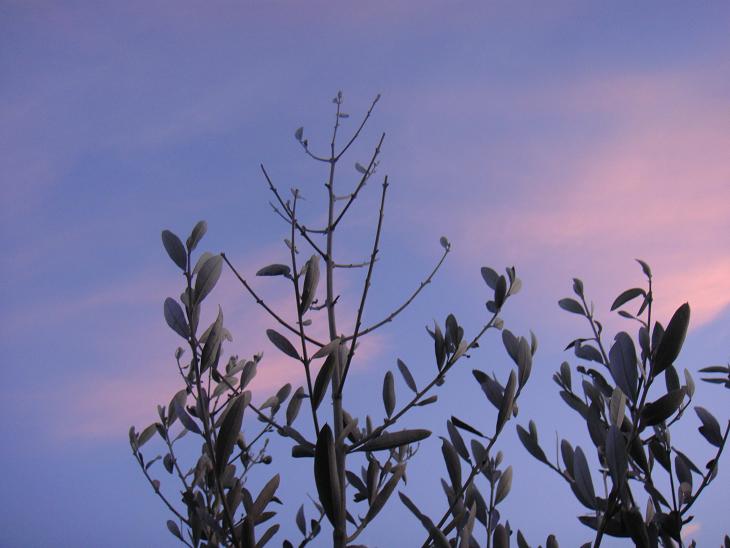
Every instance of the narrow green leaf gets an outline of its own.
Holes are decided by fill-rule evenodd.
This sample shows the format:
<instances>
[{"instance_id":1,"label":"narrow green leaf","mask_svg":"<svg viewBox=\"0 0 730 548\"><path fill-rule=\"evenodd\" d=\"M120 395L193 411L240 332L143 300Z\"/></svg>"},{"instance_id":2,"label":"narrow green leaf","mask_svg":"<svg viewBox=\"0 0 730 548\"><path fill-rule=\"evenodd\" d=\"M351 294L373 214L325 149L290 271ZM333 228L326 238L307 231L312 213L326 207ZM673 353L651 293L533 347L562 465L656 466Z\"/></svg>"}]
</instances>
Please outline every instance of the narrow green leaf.
<instances>
[{"instance_id":1,"label":"narrow green leaf","mask_svg":"<svg viewBox=\"0 0 730 548\"><path fill-rule=\"evenodd\" d=\"M452 415L450 420L453 422L454 426L461 429L469 432L480 437L484 438L485 436L484 434L469 424L463 421L457 417Z\"/></svg>"},{"instance_id":2,"label":"narrow green leaf","mask_svg":"<svg viewBox=\"0 0 730 548\"><path fill-rule=\"evenodd\" d=\"M569 312L585 316L586 315L585 311L580 303L574 299L570 298L566 298L559 300L558 305L559 303L560 308Z\"/></svg>"},{"instance_id":3,"label":"narrow green leaf","mask_svg":"<svg viewBox=\"0 0 730 548\"><path fill-rule=\"evenodd\" d=\"M234 398L231 404L229 405L219 431L215 446L216 467L218 475L222 475L225 469L241 430L243 416L244 412L250 401L250 392L247 391L242 394Z\"/></svg>"},{"instance_id":4,"label":"narrow green leaf","mask_svg":"<svg viewBox=\"0 0 730 548\"><path fill-rule=\"evenodd\" d=\"M308 311L315 298L320 276L319 261L319 256L315 254L307 261L307 265L301 298L300 309L300 313L303 315Z\"/></svg>"},{"instance_id":5,"label":"narrow green leaf","mask_svg":"<svg viewBox=\"0 0 730 548\"><path fill-rule=\"evenodd\" d=\"M609 352L609 369L616 383L630 400L635 402L637 398L637 391L638 371L636 351L632 338L626 332L621 332L616 335L614 343Z\"/></svg>"},{"instance_id":6,"label":"narrow green leaf","mask_svg":"<svg viewBox=\"0 0 730 548\"><path fill-rule=\"evenodd\" d=\"M639 259L635 259L640 265L644 274L650 279L652 278L652 274L651 269L648 264L644 261Z\"/></svg>"},{"instance_id":7,"label":"narrow green leaf","mask_svg":"<svg viewBox=\"0 0 730 548\"><path fill-rule=\"evenodd\" d=\"M610 310L613 311L635 298L639 296L645 296L646 292L640 288L633 288L624 291L615 299L612 305Z\"/></svg>"},{"instance_id":8,"label":"narrow green leaf","mask_svg":"<svg viewBox=\"0 0 730 548\"><path fill-rule=\"evenodd\" d=\"M431 536L431 538L439 548L451 548L451 545L441 530L437 528L433 522L427 516L420 512L416 505L403 493L399 491L399 496L404 505L416 516Z\"/></svg>"},{"instance_id":9,"label":"narrow green leaf","mask_svg":"<svg viewBox=\"0 0 730 548\"><path fill-rule=\"evenodd\" d=\"M573 460L574 452L569 440L563 439L560 444L560 448L561 454L565 468L569 475L572 477L574 476L573 467Z\"/></svg>"},{"instance_id":10,"label":"narrow green leaf","mask_svg":"<svg viewBox=\"0 0 730 548\"><path fill-rule=\"evenodd\" d=\"M468 461L470 460L468 451L464 442L463 438L456 428L450 419L447 423L447 429L451 442L458 453L464 460Z\"/></svg>"},{"instance_id":11,"label":"narrow green leaf","mask_svg":"<svg viewBox=\"0 0 730 548\"><path fill-rule=\"evenodd\" d=\"M330 425L326 424L320 429L315 450L314 465L315 481L320 502L328 518L333 526L337 523L337 513L339 513L339 501L340 497L339 484L337 476L336 460L334 442Z\"/></svg>"},{"instance_id":12,"label":"narrow green leaf","mask_svg":"<svg viewBox=\"0 0 730 548\"><path fill-rule=\"evenodd\" d=\"M290 341L285 337L273 329L267 329L266 334L269 339L280 351L297 360L302 361L298 353Z\"/></svg>"},{"instance_id":13,"label":"narrow green leaf","mask_svg":"<svg viewBox=\"0 0 730 548\"><path fill-rule=\"evenodd\" d=\"M257 498L248 512L248 515L253 516L255 518L261 515L261 514L273 498L280 482L280 477L277 473L262 489Z\"/></svg>"},{"instance_id":14,"label":"narrow green leaf","mask_svg":"<svg viewBox=\"0 0 730 548\"><path fill-rule=\"evenodd\" d=\"M575 490L580 502L589 508L593 509L596 508L596 502L595 493L590 472L585 455L578 445L573 454L573 471Z\"/></svg>"},{"instance_id":15,"label":"narrow green leaf","mask_svg":"<svg viewBox=\"0 0 730 548\"><path fill-rule=\"evenodd\" d=\"M401 360L397 358L397 365L400 372L407 386L415 393L417 393L417 387L413 377L411 373L405 363Z\"/></svg>"},{"instance_id":16,"label":"narrow green leaf","mask_svg":"<svg viewBox=\"0 0 730 548\"><path fill-rule=\"evenodd\" d=\"M302 400L305 396L304 392L304 388L299 386L292 397L289 402L286 412L286 417L287 425L290 426L295 420L300 410L301 406Z\"/></svg>"},{"instance_id":17,"label":"narrow green leaf","mask_svg":"<svg viewBox=\"0 0 730 548\"><path fill-rule=\"evenodd\" d=\"M609 428L606 438L606 458L608 465L609 471L615 486L620 486L624 482L628 467L628 462L624 437L621 433L619 427L613 424Z\"/></svg>"},{"instance_id":18,"label":"narrow green leaf","mask_svg":"<svg viewBox=\"0 0 730 548\"><path fill-rule=\"evenodd\" d=\"M417 402L415 405L421 407L429 405L436 402L438 400L438 396L435 394L428 397Z\"/></svg>"},{"instance_id":19,"label":"narrow green leaf","mask_svg":"<svg viewBox=\"0 0 730 548\"><path fill-rule=\"evenodd\" d=\"M206 251L201 254L196 262L193 272L194 275L197 275L200 270L207 260L213 257L212 253Z\"/></svg>"},{"instance_id":20,"label":"narrow green leaf","mask_svg":"<svg viewBox=\"0 0 730 548\"><path fill-rule=\"evenodd\" d=\"M175 522L171 520L167 520L166 524L168 529L170 532L172 534L181 540L184 540L179 528L179 527Z\"/></svg>"},{"instance_id":21,"label":"narrow green leaf","mask_svg":"<svg viewBox=\"0 0 730 548\"><path fill-rule=\"evenodd\" d=\"M684 342L688 327L690 318L690 308L688 303L684 303L675 312L662 336L654 357L653 364L652 375L655 377L663 371L674 362L678 355Z\"/></svg>"},{"instance_id":22,"label":"narrow green leaf","mask_svg":"<svg viewBox=\"0 0 730 548\"><path fill-rule=\"evenodd\" d=\"M494 530L492 534L493 544L494 548L509 548L509 535L506 528L503 524L498 524Z\"/></svg>"},{"instance_id":23,"label":"narrow green leaf","mask_svg":"<svg viewBox=\"0 0 730 548\"><path fill-rule=\"evenodd\" d=\"M368 523L374 519L389 499L398 483L403 476L405 470L405 466L397 466L395 470L383 488L378 492L369 508L365 518L365 522Z\"/></svg>"},{"instance_id":24,"label":"narrow green leaf","mask_svg":"<svg viewBox=\"0 0 730 548\"><path fill-rule=\"evenodd\" d=\"M304 506L300 505L299 509L296 515L296 524L302 535L306 536L306 520L304 512Z\"/></svg>"},{"instance_id":25,"label":"narrow green leaf","mask_svg":"<svg viewBox=\"0 0 730 548\"><path fill-rule=\"evenodd\" d=\"M329 354L323 365L321 367L318 372L313 390L312 399L313 400L315 409L317 409L321 403L323 399L331 380L334 368L336 356L337 352L334 352Z\"/></svg>"},{"instance_id":26,"label":"narrow green leaf","mask_svg":"<svg viewBox=\"0 0 730 548\"><path fill-rule=\"evenodd\" d=\"M522 387L527 383L532 369L532 355L530 346L525 337L519 337L518 344L517 363L519 374L519 386Z\"/></svg>"},{"instance_id":27,"label":"narrow green leaf","mask_svg":"<svg viewBox=\"0 0 730 548\"><path fill-rule=\"evenodd\" d=\"M442 440L442 454L453 489L456 491L461 488L461 479L462 481L461 467L457 451L451 443L443 437Z\"/></svg>"},{"instance_id":28,"label":"narrow green leaf","mask_svg":"<svg viewBox=\"0 0 730 548\"><path fill-rule=\"evenodd\" d=\"M222 311L219 306L218 315L209 332L205 340L200 360L201 366L201 372L205 371L209 368L216 368L219 358L223 336L223 318Z\"/></svg>"},{"instance_id":29,"label":"narrow green leaf","mask_svg":"<svg viewBox=\"0 0 730 548\"><path fill-rule=\"evenodd\" d=\"M723 436L718 421L709 411L702 407L698 406L694 408L696 413L703 424L698 430L709 443L719 448L722 444Z\"/></svg>"},{"instance_id":30,"label":"narrow green leaf","mask_svg":"<svg viewBox=\"0 0 730 548\"><path fill-rule=\"evenodd\" d=\"M193 251L197 246L207 232L207 224L205 220L200 220L194 227L191 233L186 242L187 247L189 251Z\"/></svg>"},{"instance_id":31,"label":"narrow green leaf","mask_svg":"<svg viewBox=\"0 0 730 548\"><path fill-rule=\"evenodd\" d=\"M179 238L175 234L168 230L162 230L162 241L165 249L169 256L173 261L181 270L185 270L187 266L187 254L185 248Z\"/></svg>"},{"instance_id":32,"label":"narrow green leaf","mask_svg":"<svg viewBox=\"0 0 730 548\"><path fill-rule=\"evenodd\" d=\"M509 493L511 489L513 472L512 470L512 466L508 466L502 473L498 482L496 490L495 499L495 505L500 503L503 499L504 500Z\"/></svg>"},{"instance_id":33,"label":"narrow green leaf","mask_svg":"<svg viewBox=\"0 0 730 548\"><path fill-rule=\"evenodd\" d=\"M140 448L148 441L158 432L157 427L155 423L153 423L145 428L140 434L137 440L137 447Z\"/></svg>"},{"instance_id":34,"label":"narrow green leaf","mask_svg":"<svg viewBox=\"0 0 730 548\"><path fill-rule=\"evenodd\" d=\"M499 433L512 414L512 412L516 390L516 379L515 372L511 371L505 390L500 409L499 409L496 427L496 433Z\"/></svg>"},{"instance_id":35,"label":"narrow green leaf","mask_svg":"<svg viewBox=\"0 0 730 548\"><path fill-rule=\"evenodd\" d=\"M617 386L614 390L609 404L610 418L611 423L619 427L621 426L624 418L626 402L626 397L622 390Z\"/></svg>"},{"instance_id":36,"label":"narrow green leaf","mask_svg":"<svg viewBox=\"0 0 730 548\"><path fill-rule=\"evenodd\" d=\"M283 276L287 278L291 276L291 271L289 266L282 264L272 264L257 270L256 276Z\"/></svg>"},{"instance_id":37,"label":"narrow green leaf","mask_svg":"<svg viewBox=\"0 0 730 548\"><path fill-rule=\"evenodd\" d=\"M319 349L311 358L313 360L328 356L338 349L340 342L340 338L338 337L328 343Z\"/></svg>"},{"instance_id":38,"label":"narrow green leaf","mask_svg":"<svg viewBox=\"0 0 730 548\"><path fill-rule=\"evenodd\" d=\"M177 416L182 424L186 429L199 435L202 435L202 432L197 424L187 412L186 410L179 400L174 400L174 404Z\"/></svg>"},{"instance_id":39,"label":"narrow green leaf","mask_svg":"<svg viewBox=\"0 0 730 548\"><path fill-rule=\"evenodd\" d=\"M377 451L390 449L418 442L430 436L431 431L423 429L404 429L404 430L393 432L386 432L360 446L355 450L362 451Z\"/></svg>"},{"instance_id":40,"label":"narrow green leaf","mask_svg":"<svg viewBox=\"0 0 730 548\"><path fill-rule=\"evenodd\" d=\"M389 371L385 374L384 378L382 394L386 414L389 418L394 410L396 403L396 399L394 383L394 378L392 372Z\"/></svg>"},{"instance_id":41,"label":"narrow green leaf","mask_svg":"<svg viewBox=\"0 0 730 548\"><path fill-rule=\"evenodd\" d=\"M496 286L494 292L494 303L499 310L503 305L506 297L507 287L507 282L504 276L500 275L496 282Z\"/></svg>"},{"instance_id":42,"label":"narrow green leaf","mask_svg":"<svg viewBox=\"0 0 730 548\"><path fill-rule=\"evenodd\" d=\"M499 274L494 270L488 267L481 267L481 274L486 284L493 290L495 290L499 276Z\"/></svg>"},{"instance_id":43,"label":"narrow green leaf","mask_svg":"<svg viewBox=\"0 0 730 548\"><path fill-rule=\"evenodd\" d=\"M435 323L434 332L434 345L436 361L438 370L440 371L444 364L446 356L446 347L444 338L442 332L438 323Z\"/></svg>"},{"instance_id":44,"label":"narrow green leaf","mask_svg":"<svg viewBox=\"0 0 730 548\"><path fill-rule=\"evenodd\" d=\"M181 306L173 299L168 297L165 301L163 309L166 322L170 328L183 338L187 340L189 337L190 333L188 324Z\"/></svg>"},{"instance_id":45,"label":"narrow green leaf","mask_svg":"<svg viewBox=\"0 0 730 548\"><path fill-rule=\"evenodd\" d=\"M197 275L195 285L195 299L198 304L212 291L221 275L223 258L219 255L213 255L203 264Z\"/></svg>"},{"instance_id":46,"label":"narrow green leaf","mask_svg":"<svg viewBox=\"0 0 730 548\"><path fill-rule=\"evenodd\" d=\"M653 402L647 403L642 410L642 423L646 426L653 426L663 422L678 410L685 396L684 387L670 392Z\"/></svg>"},{"instance_id":47,"label":"narrow green leaf","mask_svg":"<svg viewBox=\"0 0 730 548\"><path fill-rule=\"evenodd\" d=\"M523 445L533 457L544 463L548 463L549 462L544 452L535 439L521 426L517 425L518 436Z\"/></svg>"},{"instance_id":48,"label":"narrow green leaf","mask_svg":"<svg viewBox=\"0 0 730 548\"><path fill-rule=\"evenodd\" d=\"M272 537L279 531L280 525L278 524L274 524L269 527L259 539L256 543L255 548L263 548Z\"/></svg>"}]
</instances>

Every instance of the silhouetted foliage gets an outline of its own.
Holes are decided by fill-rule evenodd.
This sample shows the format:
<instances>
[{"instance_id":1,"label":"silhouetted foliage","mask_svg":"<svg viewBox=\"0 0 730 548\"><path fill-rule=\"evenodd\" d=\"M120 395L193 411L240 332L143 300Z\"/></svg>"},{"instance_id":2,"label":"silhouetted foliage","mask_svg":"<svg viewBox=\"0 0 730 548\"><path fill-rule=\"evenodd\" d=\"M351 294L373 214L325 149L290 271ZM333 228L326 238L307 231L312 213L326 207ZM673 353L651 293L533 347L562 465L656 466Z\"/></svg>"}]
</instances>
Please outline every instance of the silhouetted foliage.
<instances>
[{"instance_id":1,"label":"silhouetted foliage","mask_svg":"<svg viewBox=\"0 0 730 548\"><path fill-rule=\"evenodd\" d=\"M396 423L411 410L437 402L436 392L459 361L475 352L487 331L498 331L513 367L500 374L473 369L473 376L494 412L492 419L475 424L451 415L440 443L447 476L441 482L446 499L443 515L434 521L404 491L398 491L399 499L424 527L423 546L479 547L479 539L496 548L509 547L513 531L499 508L510 492L514 473L497 447L501 435L518 414L518 404L529 381L538 344L535 335L519 336L504 327L500 312L522 286L513 266L500 273L487 266L481 269L487 301L485 322L476 328L462 326L453 314L426 328L432 343L435 366L427 378L417 378L401 358L394 361L407 392L403 393L393 371L385 371L382 386L383 422L353 416L347 411L345 386L361 339L390 323L429 285L452 248L448 239L440 238L441 254L433 269L403 302L370 326L362 321L378 256L389 177L382 177L377 224L368 258L360 263L339 263L334 232L362 190L377 173L383 133L367 162L354 164L358 182L344 194L336 194L336 170L370 118L378 96L344 146L337 139L344 118L342 93L334 97L335 119L328 153L321 155L312 150L302 127L294 135L308 156L326 170L327 225L316 230L304 224L296 210L303 193L295 188L287 200L262 165L262 173L274 198L272 208L287 225L286 262L262 266L256 276L286 279L291 284L292 306L289 314L273 310L224 254L194 254L208 226L201 220L184 243L172 231L162 231L162 245L185 279L179 299L166 298L163 309L166 324L185 341L174 355L183 387L165 406L158 406L159 421L138 432L130 428L130 446L144 476L175 518L166 522L170 532L188 546L262 547L277 534L280 525L274 522L280 474L265 473L262 465L271 464L267 438L273 431L290 440L292 458L312 459L314 517L309 519L302 501L294 519L301 538L283 541L283 546L305 546L327 528L333 546L353 546L405 482L407 465L431 430L396 428ZM565 361L554 376L562 398L586 423L594 451L561 440L562 463L550 460L540 444L536 422L516 426L518 437L529 453L563 478L579 502L591 512L577 519L595 531L594 546L599 546L604 535L624 537L641 546L674 546L684 525L693 519L688 511L717 474L717 463L727 441L730 422L723 430L708 409L695 407L711 457L704 470L671 442L670 430L691 404L696 387L687 369L682 383L673 364L682 348L690 317L689 304L681 305L665 328L653 318L652 272L641 260L648 287L627 289L617 297L611 309L639 326L635 341L628 332L619 332L606 352L602 326L585 298L583 282L574 279L574 297L559 300L560 308L584 318L591 332L567 345L584 364L574 368L581 380L580 393L574 385L571 366ZM220 277L225 266L273 320L266 337L279 352L301 365L302 385L295 389L288 383L258 406L247 389L262 358L225 357L224 344L232 339L220 307L215 321L204 330L199 324L203 304ZM355 268L365 271L352 333L343 333L338 326L337 273ZM199 457L183 464L178 442L186 435L201 443ZM170 494L153 475L157 463L180 483L180 496ZM730 388L730 368L712 366L701 371L725 376L704 379ZM596 473L610 489L601 495L595 490L589 460L593 452L600 463ZM146 460L141 449L155 436L161 440L163 454ZM269 479L257 494L246 488L248 475L257 471ZM663 492L653 480L660 467L669 476L670 490ZM327 339L312 337L314 322L326 323ZM641 304L636 315L621 308L638 298ZM514 537L519 547L530 546L519 530ZM545 546L558 547L556 535L548 535ZM647 501L644 514L639 509L641 496ZM303 247L313 254L302 261Z\"/></svg>"}]
</instances>

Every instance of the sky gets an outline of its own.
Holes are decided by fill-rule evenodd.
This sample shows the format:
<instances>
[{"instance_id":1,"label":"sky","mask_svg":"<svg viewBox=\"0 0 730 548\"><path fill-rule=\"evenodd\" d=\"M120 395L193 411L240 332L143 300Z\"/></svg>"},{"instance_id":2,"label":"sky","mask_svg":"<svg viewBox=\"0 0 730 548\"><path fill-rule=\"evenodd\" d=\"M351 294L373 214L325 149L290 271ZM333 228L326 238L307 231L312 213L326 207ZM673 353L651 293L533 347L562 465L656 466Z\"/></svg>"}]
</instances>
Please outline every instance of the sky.
<instances>
[{"instance_id":1,"label":"sky","mask_svg":"<svg viewBox=\"0 0 730 548\"><path fill-rule=\"evenodd\" d=\"M275 281L253 277L259 267L286 259L286 227L269 209L271 197L258 167L263 162L281 189L299 187L305 198L302 215L314 226L324 218L324 170L304 155L293 134L302 125L313 150L326 151L333 114L332 96L342 89L349 118L341 131L351 133L377 93L383 95L361 138L345 159L338 183L344 190L356 183L355 162L365 163L383 131L386 135L379 170L390 182L381 252L365 317L368 324L382 318L417 286L440 256L439 236L447 235L454 249L436 279L398 320L364 341L352 378L351 410L380 416L382 375L403 358L421 383L434 373L430 340L423 326L454 313L469 335L482 327L488 293L478 268L515 266L525 286L504 310L505 325L519 335L534 331L540 341L531 380L520 403L519 424L535 419L547 449L558 435L588 449L591 443L578 417L566 410L550 377L563 360L578 363L563 347L574 338L587 335L587 326L558 308L557 300L570 295L573 276L581 278L608 332L635 328L607 311L618 292L643 282L635 257L647 261L655 272L656 315L665 324L679 304L690 302L693 321L677 368L690 370L730 361L730 32L730 9L725 2L481 2L463 1L283 2L0 2L0 265L0 341L4 378L0 391L3 481L0 538L1 546L175 546L165 527L166 512L137 469L126 440L129 426L145 427L179 387L172 355L180 340L163 322L162 301L181 292L181 278L161 246L160 231L168 228L184 237L200 218L210 225L201 249L225 253L278 310L292 305ZM474 366L505 378L510 364L497 335L490 333L481 348L439 390L439 404L420 409L404 423L435 431L409 466L407 493L433 517L446 509L437 476L445 476L438 437L453 413L477 425L491 425L495 414L469 373ZM592 537L574 518L582 510L564 483L525 453L511 425L498 445L515 469L514 486L502 513L536 545L552 531L568 547ZM274 324L243 291L228 271L208 300L208 316L220 303L234 339L228 351L244 356L265 353L253 397L260 402L284 382L302 383L301 371L276 352L263 333ZM289 462L287 442L273 438L274 466L284 477L281 540L293 537L293 513L315 491L306 462ZM730 508L729 457L725 454L718 479L700 500L690 536L702 546L720 543L725 509ZM369 184L356 204L340 237L343 262L367 258L377 211L377 184ZM424 536L420 525L394 498L362 541L374 546L405 545ZM710 449L697 432L698 419L690 412L673 435L698 463L710 459ZM727 422L727 396L721 388L698 382L696 400ZM362 272L341 279L343 325L352 325Z\"/></svg>"}]
</instances>

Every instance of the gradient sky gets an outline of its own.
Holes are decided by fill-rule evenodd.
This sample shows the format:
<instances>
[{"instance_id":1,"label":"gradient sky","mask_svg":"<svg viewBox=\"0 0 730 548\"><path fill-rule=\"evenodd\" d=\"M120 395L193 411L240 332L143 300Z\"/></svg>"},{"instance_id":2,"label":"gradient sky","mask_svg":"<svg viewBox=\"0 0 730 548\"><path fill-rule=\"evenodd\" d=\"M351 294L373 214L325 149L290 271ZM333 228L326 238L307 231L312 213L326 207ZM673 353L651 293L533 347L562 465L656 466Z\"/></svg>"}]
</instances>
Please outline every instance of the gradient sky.
<instances>
[{"instance_id":1,"label":"gradient sky","mask_svg":"<svg viewBox=\"0 0 730 548\"><path fill-rule=\"evenodd\" d=\"M383 130L387 133L380 169L391 181L382 252L365 320L376 321L413 289L440 254L438 237L447 234L455 250L433 286L387 330L366 340L352 380L358 384L351 410L379 409L382 374L402 357L421 381L432 375L433 361L424 325L454 312L470 334L481 326L487 294L478 267L515 265L525 287L503 314L508 327L522 335L533 329L541 342L530 384L520 405L520 424L534 417L547 450L558 433L587 449L591 445L583 425L564 406L550 377L563 359L576 360L561 349L587 329L578 319L557 309L556 300L569 294L573 275L581 278L612 333L623 326L606 314L615 294L643 281L635 256L650 262L656 276L657 312L664 323L684 300L692 304L692 325L679 366L693 370L730 360L730 9L726 2L500 3L390 0L358 3L259 1L200 3L184 2L1 2L0 7L0 244L2 248L0 335L4 377L0 391L3 483L0 540L2 546L173 546L163 507L149 489L129 453L126 429L154 421L156 404L166 402L177 386L172 354L179 341L163 322L162 301L180 293L180 278L161 247L159 233L167 227L184 236L199 218L210 223L202 248L227 252L248 278L266 263L285 260L284 225L270 213L268 192L257 167L262 161L282 188L297 186L306 194L305 215L314 222L321 218L323 172L305 157L292 134L302 124L315 150L326 142L335 92L345 91L345 110L357 119L377 93L383 94L373 119L346 164L363 161ZM511 426L499 445L515 469L514 486L502 512L536 544L553 531L566 547L590 538L574 517L582 511L565 484L525 453ZM243 356L265 351L255 398L264 398L286 379L301 384L297 368L280 357L262 333L273 325L226 273L208 303L221 302L235 339L228 349ZM509 359L493 336L441 389L439 404L415 412L406 424L427 426L443 436L446 418L454 412L476 424L492 424L495 415L468 371L476 366L506 376ZM434 517L446 508L434 469L445 475L436 434L410 466L407 492ZM701 546L718 545L730 499L730 457L725 454L717 481L696 506L699 517L693 534ZM395 499L362 541L384 547L423 537L421 527ZM312 462L288 464L286 444L274 439L285 480L283 532L292 532L293 513L314 485L295 482ZM371 185L352 217L344 253L352 261L365 259L374 219L375 185ZM691 413L674 435L697 462L705 463L711 452L696 431L698 420ZM720 388L698 382L697 400L727 421L727 397ZM278 308L287 304L272 280L253 280ZM357 173L345 167L340 185L353 184ZM349 277L341 289L358 291L357 279ZM356 305L343 298L343 313Z\"/></svg>"}]
</instances>

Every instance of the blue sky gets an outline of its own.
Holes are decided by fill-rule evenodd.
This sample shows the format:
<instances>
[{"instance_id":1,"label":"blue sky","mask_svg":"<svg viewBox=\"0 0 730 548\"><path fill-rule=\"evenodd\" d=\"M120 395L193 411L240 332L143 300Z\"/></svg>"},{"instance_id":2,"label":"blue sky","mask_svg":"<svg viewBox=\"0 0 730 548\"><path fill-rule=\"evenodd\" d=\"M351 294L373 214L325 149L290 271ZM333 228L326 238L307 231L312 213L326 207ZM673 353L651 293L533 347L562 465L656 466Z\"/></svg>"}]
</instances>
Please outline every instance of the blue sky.
<instances>
[{"instance_id":1,"label":"blue sky","mask_svg":"<svg viewBox=\"0 0 730 548\"><path fill-rule=\"evenodd\" d=\"M308 219L321 219L321 170L305 157L292 134L302 124L314 147L326 144L332 115L331 96L343 89L351 128L377 93L383 96L349 163L365 160L383 130L387 134L380 168L391 180L383 246L366 319L376 321L414 288L439 255L438 237L447 234L455 249L432 287L388 329L363 344L364 361L354 371L353 409L380 408L381 375L401 356L423 380L431 373L430 345L423 326L453 311L471 333L483 322L486 291L478 267L515 265L525 287L505 311L506 325L519 334L534 330L541 342L532 380L520 408L520 424L534 417L546 444L558 433L585 447L591 443L577 419L566 411L550 378L563 359L576 360L561 349L587 327L556 307L578 275L604 315L618 291L642 282L634 257L646 259L655 270L659 317L665 322L682 302L690 301L694 317L680 366L693 370L730 360L730 165L726 159L730 144L730 10L725 3L582 3L370 2L366 5L320 2L222 2L203 6L187 2L4 2L0 10L0 160L3 170L0 206L2 261L0 336L5 376L1 393L4 481L0 544L15 546L173 546L164 525L165 511L146 486L129 453L125 436L129 425L145 426L177 387L172 353L178 342L161 317L163 298L179 293L179 279L160 246L159 233L165 227L184 235L201 218L210 224L203 248L227 252L249 278L263 265L284 259L284 224L272 215L258 165L263 162L281 186L302 188ZM517 473L505 513L536 543L554 531L567 546L589 538L573 517L581 510L564 485L525 453L511 428L501 446ZM222 304L235 337L231 350L245 356L265 351L256 397L264 397L284 380L302 382L264 337L270 323L227 275L210 298ZM440 402L408 420L444 435L446 418L456 412L476 423L493 421L493 412L468 372L473 366L506 375L508 360L495 336L439 392ZM412 464L407 491L434 516L445 508L434 470L444 473L436 436ZM730 507L725 454L720 477L698 507L698 544L719 542L723 508ZM376 194L373 184L353 213L343 252L351 260L363 260L370 240ZM394 499L366 541L383 547L421 533L420 526ZM691 414L677 434L699 463L710 458ZM717 388L700 384L697 399L727 421L727 397ZM311 485L287 481L285 528ZM349 276L343 283L345 310L353 311L358 279ZM268 280L255 280L265 295L282 308L287 302ZM283 474L298 478L298 463L282 465ZM343 186L354 183L355 169L343 171ZM278 462L286 462L287 446L277 442ZM627 327L609 319L610 331Z\"/></svg>"}]
</instances>

